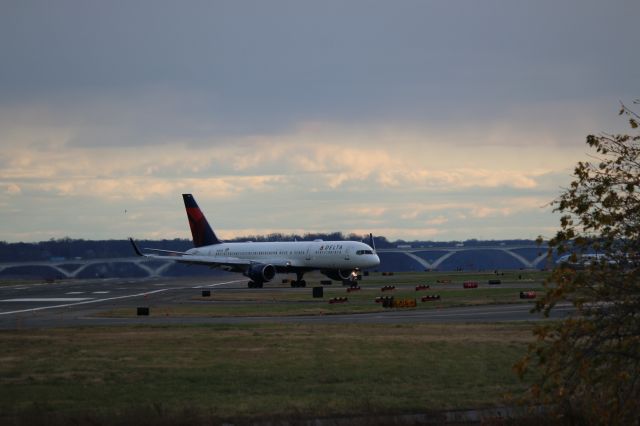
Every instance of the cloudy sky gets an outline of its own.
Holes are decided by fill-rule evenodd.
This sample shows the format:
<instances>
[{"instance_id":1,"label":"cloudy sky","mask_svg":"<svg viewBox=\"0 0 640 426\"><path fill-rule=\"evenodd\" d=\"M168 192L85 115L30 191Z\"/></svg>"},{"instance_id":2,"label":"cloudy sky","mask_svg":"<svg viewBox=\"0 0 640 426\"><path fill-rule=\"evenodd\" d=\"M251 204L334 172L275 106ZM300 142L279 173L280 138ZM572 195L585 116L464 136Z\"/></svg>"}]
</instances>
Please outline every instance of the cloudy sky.
<instances>
[{"instance_id":1,"label":"cloudy sky","mask_svg":"<svg viewBox=\"0 0 640 426\"><path fill-rule=\"evenodd\" d=\"M620 104L640 97L640 58L638 51L640 4L637 0L594 1L590 0L553 1L475 0L170 1L4 0L0 6L0 241L37 241L63 237L97 239L190 237L180 194L193 193L221 238L275 232L335 231L379 234L388 238L447 240L551 237L559 219L546 205L568 184L574 163L587 157L586 134L627 131L624 121L616 115Z\"/></svg>"}]
</instances>

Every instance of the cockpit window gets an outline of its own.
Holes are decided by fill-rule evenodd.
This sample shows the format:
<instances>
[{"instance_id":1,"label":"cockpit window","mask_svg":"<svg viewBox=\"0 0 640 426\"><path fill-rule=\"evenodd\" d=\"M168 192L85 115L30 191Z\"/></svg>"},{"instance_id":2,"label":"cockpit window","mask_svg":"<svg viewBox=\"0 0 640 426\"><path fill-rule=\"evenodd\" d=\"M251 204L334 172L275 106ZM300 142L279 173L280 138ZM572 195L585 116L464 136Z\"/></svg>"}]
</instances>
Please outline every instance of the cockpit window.
<instances>
[{"instance_id":1,"label":"cockpit window","mask_svg":"<svg viewBox=\"0 0 640 426\"><path fill-rule=\"evenodd\" d=\"M356 255L370 254L374 254L373 253L371 250L358 250L357 252L356 250Z\"/></svg>"}]
</instances>

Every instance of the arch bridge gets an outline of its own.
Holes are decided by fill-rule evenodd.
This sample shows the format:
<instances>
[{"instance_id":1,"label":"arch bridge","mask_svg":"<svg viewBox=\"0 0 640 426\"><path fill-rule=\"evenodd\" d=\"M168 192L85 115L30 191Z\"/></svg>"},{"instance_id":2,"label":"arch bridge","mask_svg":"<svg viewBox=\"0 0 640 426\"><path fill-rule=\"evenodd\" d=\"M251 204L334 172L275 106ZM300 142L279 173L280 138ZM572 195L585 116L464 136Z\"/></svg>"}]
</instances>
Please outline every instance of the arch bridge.
<instances>
[{"instance_id":1,"label":"arch bridge","mask_svg":"<svg viewBox=\"0 0 640 426\"><path fill-rule=\"evenodd\" d=\"M416 261L426 269L432 270L437 269L447 260L458 253L473 251L498 251L506 254L517 260L523 268L532 269L538 268L547 259L547 247L532 246L521 246L473 247L435 247L403 248L377 249L377 253L401 253ZM535 250L542 252L533 259L529 259L513 250L524 250L522 249ZM434 260L429 261L422 257L415 254L422 252L442 252L442 254Z\"/></svg>"},{"instance_id":2,"label":"arch bridge","mask_svg":"<svg viewBox=\"0 0 640 426\"><path fill-rule=\"evenodd\" d=\"M101 265L134 264L151 277L160 277L169 267L175 263L171 261L165 261L140 257L126 257L122 258L113 258L91 259L51 261L32 261L22 262L0 263L0 273L14 268L35 267L48 267L57 274L65 278L78 278L82 272L91 267L97 265Z\"/></svg>"}]
</instances>

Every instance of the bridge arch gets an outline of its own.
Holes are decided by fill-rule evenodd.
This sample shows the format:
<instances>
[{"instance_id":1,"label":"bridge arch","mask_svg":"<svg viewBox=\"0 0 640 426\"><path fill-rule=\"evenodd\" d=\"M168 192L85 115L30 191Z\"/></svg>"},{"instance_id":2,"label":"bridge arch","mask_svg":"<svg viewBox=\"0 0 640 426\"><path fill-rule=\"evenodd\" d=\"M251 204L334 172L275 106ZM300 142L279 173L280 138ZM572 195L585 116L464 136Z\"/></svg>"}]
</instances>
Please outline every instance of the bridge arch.
<instances>
[{"instance_id":1,"label":"bridge arch","mask_svg":"<svg viewBox=\"0 0 640 426\"><path fill-rule=\"evenodd\" d=\"M439 269L449 259L457 254L472 251L492 251L506 254L516 262L511 264L510 269L515 267L533 269L539 267L540 263L545 260L547 254L541 254L531 260L516 251L524 249L529 250L534 249L538 250L545 249L538 246L519 246L511 247L495 246L493 247L455 247L419 248L412 248L382 249L377 251L380 253L389 253L391 252L402 253L413 260L417 262L426 269ZM417 254L421 252L429 252L431 256L429 260Z\"/></svg>"}]
</instances>

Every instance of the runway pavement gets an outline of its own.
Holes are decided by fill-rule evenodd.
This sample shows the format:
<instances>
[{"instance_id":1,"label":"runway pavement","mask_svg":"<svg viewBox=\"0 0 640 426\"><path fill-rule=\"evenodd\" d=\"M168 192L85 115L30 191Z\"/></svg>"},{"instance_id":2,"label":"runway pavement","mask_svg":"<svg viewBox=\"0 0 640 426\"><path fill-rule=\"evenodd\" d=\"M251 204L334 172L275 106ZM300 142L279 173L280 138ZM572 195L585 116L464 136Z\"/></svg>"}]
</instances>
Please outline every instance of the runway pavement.
<instances>
[{"instance_id":1,"label":"runway pavement","mask_svg":"<svg viewBox=\"0 0 640 426\"><path fill-rule=\"evenodd\" d=\"M306 291L310 293L310 289L291 289L284 287L264 289L246 289L246 279L238 275L230 275L225 277L188 279L130 279L76 280L51 283L35 283L5 286L0 286L0 329L42 328L99 325L140 324L232 324L270 322L293 323L418 323L528 321L543 319L541 315L530 315L531 304L492 305L441 309L395 310L371 313L340 315L245 317L146 317L108 318L97 316L97 313L118 308L154 305L169 306L175 304L188 303L194 295L207 288L229 291ZM560 318L570 314L571 306L557 306L552 313L552 318Z\"/></svg>"}]
</instances>

